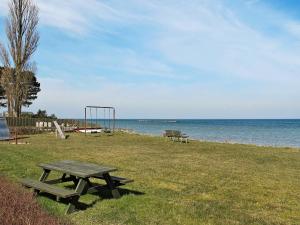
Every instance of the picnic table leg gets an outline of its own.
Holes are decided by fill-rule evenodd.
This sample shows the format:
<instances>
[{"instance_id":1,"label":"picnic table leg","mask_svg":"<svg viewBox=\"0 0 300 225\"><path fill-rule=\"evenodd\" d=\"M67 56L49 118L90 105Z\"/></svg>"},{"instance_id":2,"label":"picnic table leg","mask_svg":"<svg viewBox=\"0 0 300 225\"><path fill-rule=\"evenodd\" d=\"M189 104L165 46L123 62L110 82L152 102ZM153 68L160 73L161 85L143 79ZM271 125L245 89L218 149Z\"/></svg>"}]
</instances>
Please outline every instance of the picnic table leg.
<instances>
[{"instance_id":1,"label":"picnic table leg","mask_svg":"<svg viewBox=\"0 0 300 225\"><path fill-rule=\"evenodd\" d=\"M48 177L50 173L50 170L44 169L42 174L39 180L39 181L44 182Z\"/></svg>"},{"instance_id":2,"label":"picnic table leg","mask_svg":"<svg viewBox=\"0 0 300 225\"><path fill-rule=\"evenodd\" d=\"M77 186L79 181L78 180L76 177L77 176L70 175L71 178L75 186Z\"/></svg>"},{"instance_id":3,"label":"picnic table leg","mask_svg":"<svg viewBox=\"0 0 300 225\"><path fill-rule=\"evenodd\" d=\"M61 178L61 180L63 183L66 179L66 173L64 173Z\"/></svg>"},{"instance_id":4,"label":"picnic table leg","mask_svg":"<svg viewBox=\"0 0 300 225\"><path fill-rule=\"evenodd\" d=\"M71 213L75 211L76 209L76 204L78 203L79 197L80 196L76 196L71 198L67 208L65 212L66 215Z\"/></svg>"},{"instance_id":5,"label":"picnic table leg","mask_svg":"<svg viewBox=\"0 0 300 225\"><path fill-rule=\"evenodd\" d=\"M44 169L42 174L40 178L39 177L39 181L44 182L46 180L50 173L50 170ZM38 193L39 194L40 191L35 189L33 189L33 194L35 197Z\"/></svg>"},{"instance_id":6,"label":"picnic table leg","mask_svg":"<svg viewBox=\"0 0 300 225\"><path fill-rule=\"evenodd\" d=\"M103 178L104 178L108 186L111 191L113 198L120 198L120 194L118 190L118 189L114 183L111 177L108 173L104 174L103 173Z\"/></svg>"},{"instance_id":7,"label":"picnic table leg","mask_svg":"<svg viewBox=\"0 0 300 225\"><path fill-rule=\"evenodd\" d=\"M77 202L78 204L79 198L87 188L88 183L86 179L81 178L79 181L75 190L78 194L79 192L79 196L75 196L71 198L67 208L65 214L68 214L74 212L76 208L76 206Z\"/></svg>"}]
</instances>

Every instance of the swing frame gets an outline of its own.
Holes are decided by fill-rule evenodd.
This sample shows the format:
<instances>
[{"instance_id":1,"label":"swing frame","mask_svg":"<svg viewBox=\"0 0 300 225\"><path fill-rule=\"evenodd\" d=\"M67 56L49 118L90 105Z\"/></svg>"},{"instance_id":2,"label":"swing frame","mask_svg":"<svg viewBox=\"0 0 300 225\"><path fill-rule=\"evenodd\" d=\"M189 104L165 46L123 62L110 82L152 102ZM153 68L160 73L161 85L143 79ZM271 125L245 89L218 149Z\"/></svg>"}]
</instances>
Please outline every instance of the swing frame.
<instances>
[{"instance_id":1,"label":"swing frame","mask_svg":"<svg viewBox=\"0 0 300 225\"><path fill-rule=\"evenodd\" d=\"M104 110L104 118L105 116L106 115L105 113L107 109L108 111L108 120L109 128L113 134L115 131L115 118L116 112L115 114L115 109L114 107L104 106L86 106L85 109L85 136L87 133L87 110L90 109L90 115L93 108L94 109L96 110L96 125L97 127L98 113L99 108L100 110ZM110 117L111 113L112 110L112 118ZM112 130L111 127L111 119L112 121ZM104 119L104 123L106 124L105 122L106 118L105 118ZM91 126L92 128L92 124L91 122ZM92 118L91 119L92 121Z\"/></svg>"}]
</instances>

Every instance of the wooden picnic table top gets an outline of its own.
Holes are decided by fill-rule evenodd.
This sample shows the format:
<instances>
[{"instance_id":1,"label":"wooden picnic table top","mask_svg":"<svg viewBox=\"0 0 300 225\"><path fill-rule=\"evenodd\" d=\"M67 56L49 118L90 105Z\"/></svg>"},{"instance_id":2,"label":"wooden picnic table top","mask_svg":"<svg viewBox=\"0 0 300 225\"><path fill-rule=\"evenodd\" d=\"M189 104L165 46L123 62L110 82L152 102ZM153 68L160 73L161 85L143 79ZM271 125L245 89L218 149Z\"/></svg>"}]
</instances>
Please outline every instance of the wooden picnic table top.
<instances>
[{"instance_id":1,"label":"wooden picnic table top","mask_svg":"<svg viewBox=\"0 0 300 225\"><path fill-rule=\"evenodd\" d=\"M117 170L116 168L108 167L96 164L77 161L69 160L63 160L65 161L61 161L50 163L42 163L38 165L44 169L58 171L64 173L82 178L86 178L96 176L115 171Z\"/></svg>"}]
</instances>

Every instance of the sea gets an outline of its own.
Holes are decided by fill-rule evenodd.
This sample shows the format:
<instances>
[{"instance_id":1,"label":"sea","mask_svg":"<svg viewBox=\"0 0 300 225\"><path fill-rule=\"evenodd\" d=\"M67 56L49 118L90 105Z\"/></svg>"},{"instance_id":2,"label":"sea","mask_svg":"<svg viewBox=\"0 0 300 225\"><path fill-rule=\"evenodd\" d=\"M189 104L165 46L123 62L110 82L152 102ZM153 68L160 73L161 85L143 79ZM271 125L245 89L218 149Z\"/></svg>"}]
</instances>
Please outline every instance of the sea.
<instances>
[{"instance_id":1,"label":"sea","mask_svg":"<svg viewBox=\"0 0 300 225\"><path fill-rule=\"evenodd\" d=\"M164 130L179 130L188 135L193 139L205 141L220 142L232 143L251 144L262 146L294 147L300 147L300 119L119 119L115 121L117 128L127 129L137 133L159 136L162 136Z\"/></svg>"}]
</instances>

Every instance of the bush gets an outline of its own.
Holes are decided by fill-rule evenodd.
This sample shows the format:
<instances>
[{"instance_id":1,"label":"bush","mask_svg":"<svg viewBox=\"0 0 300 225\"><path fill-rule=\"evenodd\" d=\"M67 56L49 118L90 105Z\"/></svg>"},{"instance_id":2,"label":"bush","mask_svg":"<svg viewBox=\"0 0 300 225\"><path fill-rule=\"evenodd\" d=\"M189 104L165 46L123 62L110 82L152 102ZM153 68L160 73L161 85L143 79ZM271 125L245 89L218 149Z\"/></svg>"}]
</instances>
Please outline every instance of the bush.
<instances>
[{"instance_id":1,"label":"bush","mask_svg":"<svg viewBox=\"0 0 300 225\"><path fill-rule=\"evenodd\" d=\"M3 225L58 225L67 224L56 218L44 212L37 202L31 193L25 190L18 185L15 184L0 176L0 224Z\"/></svg>"}]
</instances>

